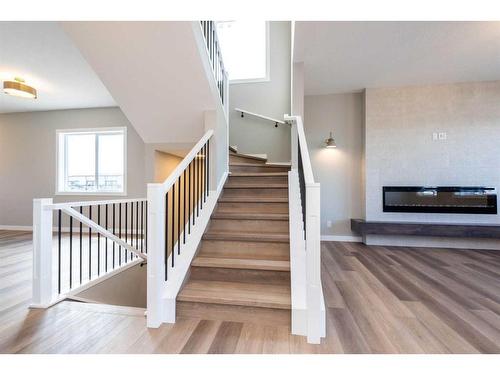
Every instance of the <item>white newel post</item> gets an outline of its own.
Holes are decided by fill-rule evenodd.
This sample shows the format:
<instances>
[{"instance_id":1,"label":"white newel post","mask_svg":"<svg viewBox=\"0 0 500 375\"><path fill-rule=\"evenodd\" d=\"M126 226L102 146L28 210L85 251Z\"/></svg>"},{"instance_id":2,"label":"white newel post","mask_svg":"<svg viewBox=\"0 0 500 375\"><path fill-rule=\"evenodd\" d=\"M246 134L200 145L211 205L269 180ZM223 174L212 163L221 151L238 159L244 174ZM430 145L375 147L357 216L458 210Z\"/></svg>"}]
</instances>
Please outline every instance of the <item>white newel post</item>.
<instances>
[{"instance_id":1,"label":"white newel post","mask_svg":"<svg viewBox=\"0 0 500 375\"><path fill-rule=\"evenodd\" d=\"M306 246L307 288L306 293L307 297L307 339L308 343L319 344L322 334L322 322L321 301L322 296L321 285L321 260L320 227L320 183L306 183L306 218L305 222L306 228Z\"/></svg>"},{"instance_id":2,"label":"white newel post","mask_svg":"<svg viewBox=\"0 0 500 375\"><path fill-rule=\"evenodd\" d=\"M165 219L165 203L164 196L161 184L151 183L147 185L148 215L148 235L147 233L148 249L147 282L147 326L151 328L158 328L163 321L163 307L162 288L165 278L165 255L164 251L165 247L164 225Z\"/></svg>"},{"instance_id":3,"label":"white newel post","mask_svg":"<svg viewBox=\"0 0 500 375\"><path fill-rule=\"evenodd\" d=\"M51 198L44 199L33 199L33 284L32 307L48 307L54 299L52 257L52 231L53 223L52 210L45 207L53 202Z\"/></svg>"}]
</instances>

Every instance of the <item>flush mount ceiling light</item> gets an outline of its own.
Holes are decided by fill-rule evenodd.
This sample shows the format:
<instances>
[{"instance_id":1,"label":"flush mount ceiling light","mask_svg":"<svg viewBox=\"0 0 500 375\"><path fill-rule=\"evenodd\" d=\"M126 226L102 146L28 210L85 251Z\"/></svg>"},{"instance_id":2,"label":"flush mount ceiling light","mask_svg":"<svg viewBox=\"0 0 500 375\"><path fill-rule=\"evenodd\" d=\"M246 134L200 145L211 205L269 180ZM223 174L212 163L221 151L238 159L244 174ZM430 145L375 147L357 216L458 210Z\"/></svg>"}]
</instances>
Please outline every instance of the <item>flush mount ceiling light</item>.
<instances>
[{"instance_id":1,"label":"flush mount ceiling light","mask_svg":"<svg viewBox=\"0 0 500 375\"><path fill-rule=\"evenodd\" d=\"M335 141L332 136L332 132L330 132L330 134L329 138L326 139L324 143L326 148L335 148L337 147Z\"/></svg>"},{"instance_id":2,"label":"flush mount ceiling light","mask_svg":"<svg viewBox=\"0 0 500 375\"><path fill-rule=\"evenodd\" d=\"M15 77L13 81L9 80L3 82L3 88L5 93L12 96L23 97L21 98L37 99L37 92L35 88L29 86L24 83L24 79L17 77Z\"/></svg>"}]
</instances>

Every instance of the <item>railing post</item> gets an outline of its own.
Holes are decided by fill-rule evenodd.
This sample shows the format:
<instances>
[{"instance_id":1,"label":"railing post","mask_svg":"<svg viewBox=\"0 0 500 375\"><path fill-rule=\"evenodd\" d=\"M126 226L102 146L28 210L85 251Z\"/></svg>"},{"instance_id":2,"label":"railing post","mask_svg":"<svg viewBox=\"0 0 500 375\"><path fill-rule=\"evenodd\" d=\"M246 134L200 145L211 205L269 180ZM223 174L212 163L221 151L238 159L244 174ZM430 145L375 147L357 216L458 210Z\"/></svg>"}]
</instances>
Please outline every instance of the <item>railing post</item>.
<instances>
[{"instance_id":1,"label":"railing post","mask_svg":"<svg viewBox=\"0 0 500 375\"><path fill-rule=\"evenodd\" d=\"M306 215L305 219L306 233L306 274L307 288L306 292L307 304L307 339L308 343L319 344L322 336L322 329L325 317L321 314L321 298L322 294L321 287L321 254L320 231L320 183L306 183Z\"/></svg>"},{"instance_id":2,"label":"railing post","mask_svg":"<svg viewBox=\"0 0 500 375\"><path fill-rule=\"evenodd\" d=\"M147 282L147 326L151 328L155 328L159 327L163 320L162 291L162 286L165 281L165 234L164 230L165 224L165 214L164 197L162 188L162 184L151 183L147 185L148 217L148 231L147 235L148 251Z\"/></svg>"},{"instance_id":3,"label":"railing post","mask_svg":"<svg viewBox=\"0 0 500 375\"><path fill-rule=\"evenodd\" d=\"M227 118L229 117L229 78L228 71L224 70L223 74L224 78L223 77L224 93L224 99L223 104L225 113Z\"/></svg>"},{"instance_id":4,"label":"railing post","mask_svg":"<svg viewBox=\"0 0 500 375\"><path fill-rule=\"evenodd\" d=\"M298 168L298 139L297 126L297 122L292 120L291 125L291 168L295 170L299 169Z\"/></svg>"},{"instance_id":5,"label":"railing post","mask_svg":"<svg viewBox=\"0 0 500 375\"><path fill-rule=\"evenodd\" d=\"M221 131L217 129L217 115L216 111L210 110L204 112L204 123L205 131L212 130L214 131L214 135L210 138L210 161L209 170L210 176L209 178L210 182L209 191L213 191L217 190L218 176L220 172L221 163L220 158L225 156L219 154L217 150L221 149L219 144ZM223 150L227 150L226 146Z\"/></svg>"},{"instance_id":6,"label":"railing post","mask_svg":"<svg viewBox=\"0 0 500 375\"><path fill-rule=\"evenodd\" d=\"M52 205L52 198L44 199L33 199L33 276L32 307L48 307L54 299L52 256L52 233L53 221L52 210L46 208L46 205Z\"/></svg>"}]
</instances>

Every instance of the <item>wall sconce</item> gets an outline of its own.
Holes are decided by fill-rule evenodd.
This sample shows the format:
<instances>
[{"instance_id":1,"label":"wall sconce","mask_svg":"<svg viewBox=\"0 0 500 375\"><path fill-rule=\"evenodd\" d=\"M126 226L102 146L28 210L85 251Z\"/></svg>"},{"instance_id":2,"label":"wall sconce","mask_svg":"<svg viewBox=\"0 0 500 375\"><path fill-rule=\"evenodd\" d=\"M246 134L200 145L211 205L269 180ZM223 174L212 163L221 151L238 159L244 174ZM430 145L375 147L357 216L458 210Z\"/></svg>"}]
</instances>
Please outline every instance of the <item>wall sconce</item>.
<instances>
[{"instance_id":1,"label":"wall sconce","mask_svg":"<svg viewBox=\"0 0 500 375\"><path fill-rule=\"evenodd\" d=\"M335 141L332 136L332 132L330 132L330 134L329 138L326 139L324 143L325 143L325 148L335 148L337 147Z\"/></svg>"}]
</instances>

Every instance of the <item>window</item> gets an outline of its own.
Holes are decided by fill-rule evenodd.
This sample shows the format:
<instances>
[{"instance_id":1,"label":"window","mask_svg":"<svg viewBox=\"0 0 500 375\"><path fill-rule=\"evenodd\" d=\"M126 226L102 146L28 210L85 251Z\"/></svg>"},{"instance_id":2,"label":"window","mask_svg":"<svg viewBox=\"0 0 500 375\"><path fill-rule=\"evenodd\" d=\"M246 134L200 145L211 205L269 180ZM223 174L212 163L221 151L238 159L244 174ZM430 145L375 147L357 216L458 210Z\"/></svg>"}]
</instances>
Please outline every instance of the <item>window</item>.
<instances>
[{"instance_id":1,"label":"window","mask_svg":"<svg viewBox=\"0 0 500 375\"><path fill-rule=\"evenodd\" d=\"M243 82L250 82L265 81L269 80L268 22L264 21L225 21L223 22L217 22L217 32L221 47L222 55L225 67L228 72L230 81L234 83Z\"/></svg>"},{"instance_id":2,"label":"window","mask_svg":"<svg viewBox=\"0 0 500 375\"><path fill-rule=\"evenodd\" d=\"M125 194L125 156L126 128L107 128L106 129L64 130L57 131L58 158L57 167L57 194Z\"/></svg>"}]
</instances>

